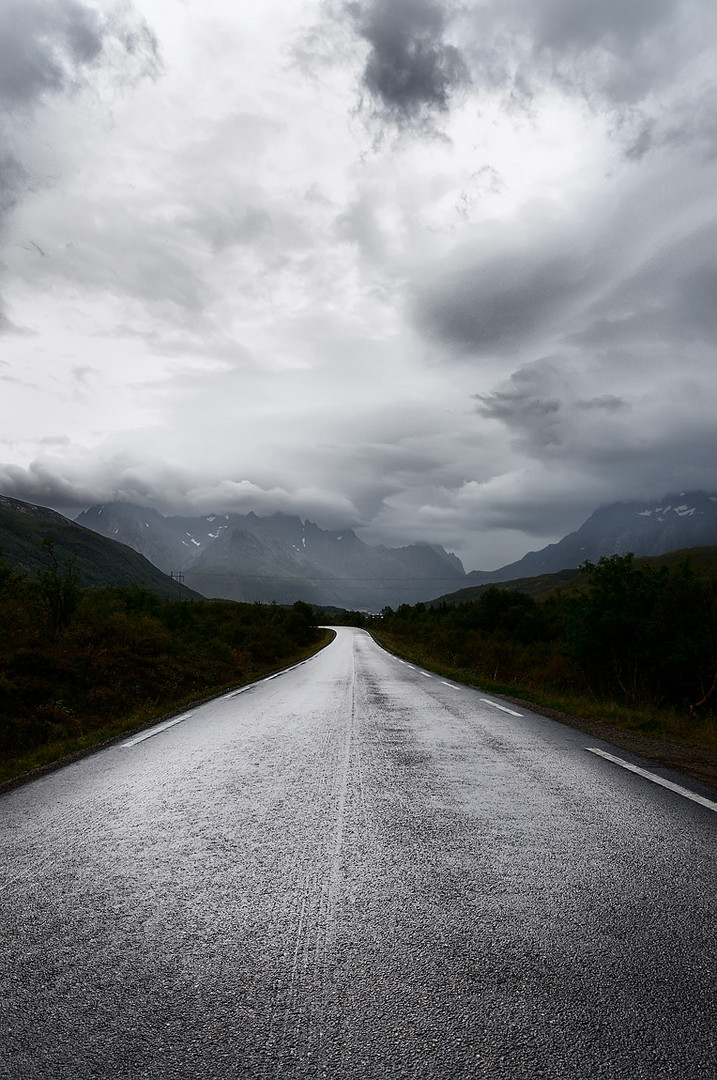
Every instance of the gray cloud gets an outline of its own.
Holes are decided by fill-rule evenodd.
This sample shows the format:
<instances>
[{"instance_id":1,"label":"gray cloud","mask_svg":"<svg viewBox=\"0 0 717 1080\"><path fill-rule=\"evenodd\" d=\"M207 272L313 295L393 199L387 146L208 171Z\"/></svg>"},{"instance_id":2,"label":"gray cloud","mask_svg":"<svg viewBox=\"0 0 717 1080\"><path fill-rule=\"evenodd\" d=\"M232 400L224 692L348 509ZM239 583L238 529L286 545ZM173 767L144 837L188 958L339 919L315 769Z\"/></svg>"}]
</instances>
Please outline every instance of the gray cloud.
<instances>
[{"instance_id":1,"label":"gray cloud","mask_svg":"<svg viewBox=\"0 0 717 1080\"><path fill-rule=\"evenodd\" d=\"M425 120L448 109L451 95L469 82L468 68L460 49L446 41L447 11L445 5L431 0L369 0L363 3L349 3L346 7L358 34L370 45L361 83L369 97L378 116L401 127Z\"/></svg>"},{"instance_id":2,"label":"gray cloud","mask_svg":"<svg viewBox=\"0 0 717 1080\"><path fill-rule=\"evenodd\" d=\"M103 32L98 14L75 0L60 0L51 4L40 0L6 0L0 9L0 98L5 108L33 103L44 94L61 92L74 80L82 67L96 61L103 49Z\"/></svg>"},{"instance_id":3,"label":"gray cloud","mask_svg":"<svg viewBox=\"0 0 717 1080\"><path fill-rule=\"evenodd\" d=\"M513 373L508 382L490 393L476 395L477 410L484 418L500 420L517 433L521 445L539 450L551 446L559 446L563 443L564 409L565 389L556 365L543 361L524 367Z\"/></svg>"},{"instance_id":4,"label":"gray cloud","mask_svg":"<svg viewBox=\"0 0 717 1080\"><path fill-rule=\"evenodd\" d=\"M540 3L531 5L538 32L538 45L559 49L574 48L584 49L606 42L622 51L633 48L680 6L673 0L630 0L629 4L620 0L603 0L599 5L585 0L544 0Z\"/></svg>"},{"instance_id":5,"label":"gray cloud","mask_svg":"<svg viewBox=\"0 0 717 1080\"><path fill-rule=\"evenodd\" d=\"M496 353L511 352L564 314L575 296L586 286L587 273L576 251L542 249L540 239L533 246L498 252L486 257L478 243L473 258L462 255L460 267L444 269L419 286L414 309L418 325L431 336L468 353Z\"/></svg>"},{"instance_id":6,"label":"gray cloud","mask_svg":"<svg viewBox=\"0 0 717 1080\"><path fill-rule=\"evenodd\" d=\"M147 24L135 14L129 5L118 5L103 16L79 0L4 0L0 10L0 101L5 109L10 111L31 106L46 96L61 93L77 85L86 71L102 62L112 63L125 75L129 74L128 60L136 64L136 74L143 75L158 68L158 44ZM123 64L117 64L117 58L106 55L113 45L124 57Z\"/></svg>"},{"instance_id":7,"label":"gray cloud","mask_svg":"<svg viewBox=\"0 0 717 1080\"><path fill-rule=\"evenodd\" d=\"M629 270L622 265L622 254L629 256L630 225L621 219L612 225L612 229L625 228L623 240L601 272L602 284L587 293L581 329L565 337L578 346L596 348L627 347L641 351L671 348L677 350L695 343L711 344L717 332L717 222L705 221L696 229L687 229L675 240L668 227L661 238L661 223L655 223L652 249ZM675 204L670 215L679 221L680 207L676 192ZM634 235L635 248L643 241L637 224Z\"/></svg>"},{"instance_id":8,"label":"gray cloud","mask_svg":"<svg viewBox=\"0 0 717 1080\"><path fill-rule=\"evenodd\" d=\"M577 400L575 404L576 408L588 411L597 410L605 410L609 412L630 408L624 398L610 394L606 394L583 400Z\"/></svg>"},{"instance_id":9,"label":"gray cloud","mask_svg":"<svg viewBox=\"0 0 717 1080\"><path fill-rule=\"evenodd\" d=\"M122 496L167 510L286 509L338 527L353 524L371 541L433 540L456 548L469 566L498 566L574 528L601 501L715 485L714 349L717 332L717 127L713 73L717 9L710 0L356 0L276 5L152 4L168 62L163 84L126 95L116 85L151 67L152 42L126 3L102 0L6 0L0 59L16 47L18 67L3 70L4 146L0 155L0 216L13 223L3 238L3 273L15 318L34 330L3 339L5 413L2 485L23 499L70 507Z\"/></svg>"},{"instance_id":10,"label":"gray cloud","mask_svg":"<svg viewBox=\"0 0 717 1080\"><path fill-rule=\"evenodd\" d=\"M694 41L689 32L689 13L683 0L603 0L598 5L587 0L542 0L538 4L522 1L514 7L531 27L533 57L547 56L553 66L555 76L566 85L588 93L598 93L619 105L633 105L672 79L687 57L692 58L700 40Z\"/></svg>"},{"instance_id":11,"label":"gray cloud","mask_svg":"<svg viewBox=\"0 0 717 1080\"><path fill-rule=\"evenodd\" d=\"M533 108L535 97L548 85L586 100L597 113L609 108L612 115L612 134L630 157L638 158L659 146L676 141L714 144L714 110L710 108L717 10L711 0L603 0L493 0L464 8L465 37L463 51L477 89L501 90L511 107Z\"/></svg>"},{"instance_id":12,"label":"gray cloud","mask_svg":"<svg viewBox=\"0 0 717 1080\"><path fill-rule=\"evenodd\" d=\"M52 97L78 89L92 70L104 65L121 81L157 74L159 62L158 43L147 25L127 3L110 8L104 16L78 0L5 0L0 7L0 209L0 232L4 227L7 217L27 192L49 182L48 176L38 176L32 164L32 116ZM16 329L3 310L0 298L0 332Z\"/></svg>"}]
</instances>

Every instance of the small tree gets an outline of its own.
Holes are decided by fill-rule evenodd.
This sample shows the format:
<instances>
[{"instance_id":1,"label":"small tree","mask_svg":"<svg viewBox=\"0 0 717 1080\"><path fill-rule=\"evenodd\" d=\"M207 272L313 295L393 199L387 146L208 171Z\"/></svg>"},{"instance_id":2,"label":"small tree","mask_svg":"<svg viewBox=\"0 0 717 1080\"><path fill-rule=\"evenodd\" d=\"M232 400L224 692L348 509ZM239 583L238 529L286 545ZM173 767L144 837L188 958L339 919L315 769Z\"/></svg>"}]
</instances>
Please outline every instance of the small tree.
<instances>
[{"instance_id":1,"label":"small tree","mask_svg":"<svg viewBox=\"0 0 717 1080\"><path fill-rule=\"evenodd\" d=\"M635 702L683 704L695 698L694 690L712 679L717 638L717 614L711 587L697 579L686 563L672 570L635 563L633 555L602 557L596 565L588 562L581 567L588 575L588 591L575 603L570 628L570 649L591 684Z\"/></svg>"},{"instance_id":2,"label":"small tree","mask_svg":"<svg viewBox=\"0 0 717 1080\"><path fill-rule=\"evenodd\" d=\"M55 550L55 537L49 536L42 541L41 550L49 562L48 568L37 572L36 587L40 605L47 617L53 638L66 627L76 608L81 595L80 578L75 556L61 561Z\"/></svg>"}]
</instances>

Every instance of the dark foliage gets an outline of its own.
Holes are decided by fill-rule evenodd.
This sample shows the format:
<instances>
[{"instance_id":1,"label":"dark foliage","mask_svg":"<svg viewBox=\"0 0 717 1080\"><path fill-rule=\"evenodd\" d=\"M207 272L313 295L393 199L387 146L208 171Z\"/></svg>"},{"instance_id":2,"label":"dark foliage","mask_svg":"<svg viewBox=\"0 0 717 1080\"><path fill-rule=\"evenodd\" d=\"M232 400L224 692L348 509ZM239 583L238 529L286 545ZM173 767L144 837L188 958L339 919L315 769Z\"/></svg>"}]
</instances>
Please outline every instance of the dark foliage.
<instances>
[{"instance_id":1,"label":"dark foliage","mask_svg":"<svg viewBox=\"0 0 717 1080\"><path fill-rule=\"evenodd\" d=\"M101 731L113 723L155 715L183 701L251 679L294 658L301 651L318 639L312 608L302 602L286 607L216 601L170 601L145 590L128 586L81 589L73 562L59 559L51 542L45 552L49 565L31 580L0 565L0 756L7 759L24 755L43 745Z\"/></svg>"},{"instance_id":2,"label":"dark foliage","mask_svg":"<svg viewBox=\"0 0 717 1080\"><path fill-rule=\"evenodd\" d=\"M589 575L588 591L576 601L567 630L570 651L590 686L597 690L633 703L684 705L703 697L705 687L713 680L717 658L717 614L714 584L698 579L687 561L672 569L636 564L632 555L601 558L597 564L586 563L584 569Z\"/></svg>"},{"instance_id":3,"label":"dark foliage","mask_svg":"<svg viewBox=\"0 0 717 1080\"><path fill-rule=\"evenodd\" d=\"M717 591L713 575L696 575L687 559L668 567L636 562L631 554L583 564L581 590L570 593L557 592L540 602L522 591L494 587L483 590L475 600L462 604L385 608L375 626L381 636L422 650L427 661L470 671L476 679L501 685L584 694L634 705L686 708L708 695L717 669ZM709 696L702 709L708 711L712 700Z\"/></svg>"}]
</instances>

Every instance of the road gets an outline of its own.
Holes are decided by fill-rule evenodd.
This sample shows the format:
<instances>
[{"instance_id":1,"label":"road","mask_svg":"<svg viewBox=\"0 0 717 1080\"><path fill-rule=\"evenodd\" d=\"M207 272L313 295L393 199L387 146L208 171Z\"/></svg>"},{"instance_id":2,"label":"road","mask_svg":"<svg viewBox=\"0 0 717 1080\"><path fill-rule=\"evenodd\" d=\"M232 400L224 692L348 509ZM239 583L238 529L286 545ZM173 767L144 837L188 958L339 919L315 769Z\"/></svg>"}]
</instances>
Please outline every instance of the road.
<instances>
[{"instance_id":1,"label":"road","mask_svg":"<svg viewBox=\"0 0 717 1080\"><path fill-rule=\"evenodd\" d=\"M152 729L1 796L0 1077L16 1080L314 1078L572 1078L711 1078L717 1076L716 806L704 787L635 759L640 766L708 798L698 803L588 750L630 756L562 725L421 671L385 653L361 630L339 629L333 645L295 669L204 705L167 727Z\"/></svg>"}]
</instances>

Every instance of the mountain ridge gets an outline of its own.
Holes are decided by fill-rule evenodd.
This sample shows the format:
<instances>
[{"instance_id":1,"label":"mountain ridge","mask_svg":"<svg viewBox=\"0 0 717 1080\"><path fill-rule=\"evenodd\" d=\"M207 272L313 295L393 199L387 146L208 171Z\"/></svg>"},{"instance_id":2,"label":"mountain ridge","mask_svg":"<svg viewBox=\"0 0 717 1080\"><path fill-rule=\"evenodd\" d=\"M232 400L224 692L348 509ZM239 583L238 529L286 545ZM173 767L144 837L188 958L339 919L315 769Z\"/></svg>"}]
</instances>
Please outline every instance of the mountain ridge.
<instances>
[{"instance_id":1,"label":"mountain ridge","mask_svg":"<svg viewBox=\"0 0 717 1080\"><path fill-rule=\"evenodd\" d=\"M459 559L436 544L413 544L400 548L374 547L361 540L352 529L324 530L310 520L279 513L261 519L253 512L184 517L164 517L153 510L129 503L116 502L93 507L78 516L78 523L131 545L166 572L182 572L186 584L207 596L221 596L233 600L287 603L303 600L311 603L376 610L405 602L414 603L459 586L465 581L465 570Z\"/></svg>"},{"instance_id":2,"label":"mountain ridge","mask_svg":"<svg viewBox=\"0 0 717 1080\"><path fill-rule=\"evenodd\" d=\"M378 611L385 606L428 601L461 588L559 572L613 554L658 555L682 548L717 544L717 495L697 491L674 493L653 501L623 500L596 509L579 528L557 542L493 571L474 570L467 573L458 557L436 544L418 543L396 548L368 545L352 529L326 530L297 516L278 513L262 518L253 513L165 517L153 509L120 502L96 505L78 516L77 522L135 548L163 570L183 573L186 584L206 595L265 602L291 603L298 599L319 605Z\"/></svg>"},{"instance_id":3,"label":"mountain ridge","mask_svg":"<svg viewBox=\"0 0 717 1080\"><path fill-rule=\"evenodd\" d=\"M653 501L626 500L598 508L580 527L557 542L493 571L465 571L459 558L436 544L413 544L395 548L365 544L352 529L324 530L312 521L281 513L263 519L254 513L165 517L153 508L124 503L99 504L80 514L74 522L49 508L0 495L0 547L7 562L23 572L33 573L47 565L40 548L44 537L56 536L56 553L63 560L76 556L84 585L139 584L165 595L180 593L177 576L197 595L288 604L301 599L317 605L378 611L387 606L430 601L465 588L557 573L612 554L659 555L685 548L717 544L717 494L696 491L675 493ZM97 546L100 537L112 546Z\"/></svg>"},{"instance_id":4,"label":"mountain ridge","mask_svg":"<svg viewBox=\"0 0 717 1080\"><path fill-rule=\"evenodd\" d=\"M670 493L658 500L622 500L600 507L592 513L580 527L557 542L537 551L529 552L519 560L492 571L473 570L467 574L467 585L506 581L576 568L586 561L596 561L601 557L632 552L637 556L661 555L677 549L717 544L717 495L700 491Z\"/></svg>"},{"instance_id":5,"label":"mountain ridge","mask_svg":"<svg viewBox=\"0 0 717 1080\"><path fill-rule=\"evenodd\" d=\"M62 564L73 559L82 587L101 587L105 585L137 585L164 597L192 598L197 594L173 581L149 560L130 547L89 530L50 508L0 495L0 553L4 561L16 572L32 575L49 567L42 548L43 541L53 537L54 552Z\"/></svg>"}]
</instances>

